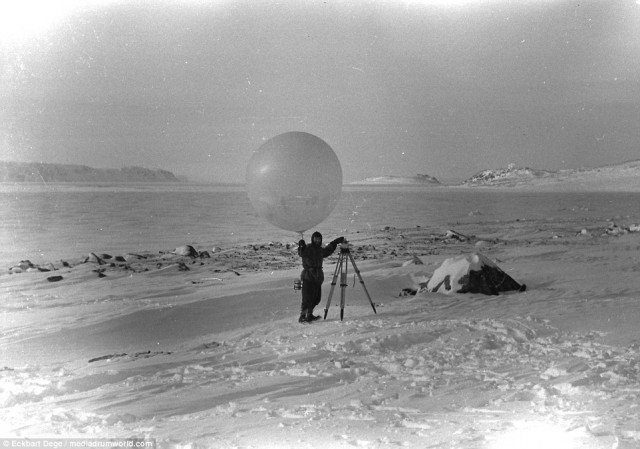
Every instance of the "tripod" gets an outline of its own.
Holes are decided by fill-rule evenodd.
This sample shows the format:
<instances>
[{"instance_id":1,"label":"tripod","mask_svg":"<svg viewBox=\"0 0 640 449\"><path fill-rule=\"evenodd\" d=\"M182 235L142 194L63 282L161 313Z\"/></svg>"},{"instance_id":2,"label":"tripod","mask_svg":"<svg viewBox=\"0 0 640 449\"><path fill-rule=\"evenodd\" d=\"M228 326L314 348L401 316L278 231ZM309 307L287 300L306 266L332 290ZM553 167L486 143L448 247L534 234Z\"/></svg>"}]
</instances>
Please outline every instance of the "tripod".
<instances>
[{"instance_id":1,"label":"tripod","mask_svg":"<svg viewBox=\"0 0 640 449\"><path fill-rule=\"evenodd\" d=\"M324 319L326 320L329 307L330 307L333 293L337 282L338 274L340 274L341 299L340 308L341 306L340 316L341 322L343 319L346 295L348 260L350 260L373 310L377 314L375 306L368 292L361 275L350 252L351 245L345 240L340 247L340 252L337 264L334 272L330 290L324 312Z\"/></svg>"}]
</instances>

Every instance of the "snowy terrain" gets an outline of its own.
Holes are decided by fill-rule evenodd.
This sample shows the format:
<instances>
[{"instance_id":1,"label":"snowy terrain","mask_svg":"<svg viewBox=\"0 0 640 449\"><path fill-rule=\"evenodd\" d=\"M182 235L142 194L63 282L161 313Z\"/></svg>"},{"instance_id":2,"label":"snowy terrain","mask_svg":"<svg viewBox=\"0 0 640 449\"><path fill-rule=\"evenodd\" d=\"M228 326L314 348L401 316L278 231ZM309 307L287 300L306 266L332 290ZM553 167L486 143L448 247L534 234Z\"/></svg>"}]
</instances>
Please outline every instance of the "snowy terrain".
<instances>
[{"instance_id":1,"label":"snowy terrain","mask_svg":"<svg viewBox=\"0 0 640 449\"><path fill-rule=\"evenodd\" d=\"M458 185L452 185L448 187L498 187L543 190L588 191L640 191L640 159L619 164L593 168L566 169L557 171L544 170L525 167L519 167L514 164L510 164L505 168L486 169L477 173ZM435 177L423 173L413 177L391 176L385 176L371 177L352 183L358 185L386 185L443 186Z\"/></svg>"},{"instance_id":2,"label":"snowy terrain","mask_svg":"<svg viewBox=\"0 0 640 449\"><path fill-rule=\"evenodd\" d=\"M412 177L390 176L371 177L352 183L358 185L428 185L437 186L441 185L437 178L424 174L419 174Z\"/></svg>"},{"instance_id":3,"label":"snowy terrain","mask_svg":"<svg viewBox=\"0 0 640 449\"><path fill-rule=\"evenodd\" d=\"M550 171L527 168L517 167L512 164L506 168L485 170L478 173L461 184L468 187L519 187L524 188L528 187L576 190L590 190L609 191L613 190L626 191L640 191L640 159L624 163L594 168L571 169L556 171Z\"/></svg>"},{"instance_id":4,"label":"snowy terrain","mask_svg":"<svg viewBox=\"0 0 640 449\"><path fill-rule=\"evenodd\" d=\"M96 254L40 265L21 263L0 275L2 302L0 349L0 437L106 437L152 439L162 448L313 448L318 447L513 448L640 448L640 304L640 235L635 216L615 226L599 218L574 221L524 220L478 223L455 228L469 240L452 239L453 233L435 233L419 229L389 229L350 236L358 267L378 309L375 315L350 269L344 321L339 321L339 286L326 319L309 325L297 324L299 294L291 287L300 270L294 244L273 242L234 248L203 248L114 255ZM497 296L421 293L408 297L403 293L423 282L448 256L480 251L516 280L527 283L528 291ZM336 256L327 260L323 308Z\"/></svg>"}]
</instances>

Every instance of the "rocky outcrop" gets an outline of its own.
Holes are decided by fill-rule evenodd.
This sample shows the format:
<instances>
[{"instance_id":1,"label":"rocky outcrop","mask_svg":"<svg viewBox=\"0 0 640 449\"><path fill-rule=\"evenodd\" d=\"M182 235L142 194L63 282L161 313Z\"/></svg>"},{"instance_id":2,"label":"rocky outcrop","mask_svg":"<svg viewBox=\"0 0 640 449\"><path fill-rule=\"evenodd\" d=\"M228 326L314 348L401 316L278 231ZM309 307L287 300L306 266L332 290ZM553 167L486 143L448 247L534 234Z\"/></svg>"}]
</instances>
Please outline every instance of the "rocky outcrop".
<instances>
[{"instance_id":1,"label":"rocky outcrop","mask_svg":"<svg viewBox=\"0 0 640 449\"><path fill-rule=\"evenodd\" d=\"M12 162L0 161L0 182L32 182L39 183L62 182L179 182L178 178L171 171L149 169L141 167L126 167L119 169L101 169L80 165Z\"/></svg>"},{"instance_id":2,"label":"rocky outcrop","mask_svg":"<svg viewBox=\"0 0 640 449\"><path fill-rule=\"evenodd\" d=\"M480 293L488 295L496 295L500 292L511 291L524 291L526 286L517 282L498 267L493 261L481 254L475 253L468 255L464 255L446 259L427 282L425 290L429 292L438 292L447 294L456 293Z\"/></svg>"},{"instance_id":3,"label":"rocky outcrop","mask_svg":"<svg viewBox=\"0 0 640 449\"><path fill-rule=\"evenodd\" d=\"M506 168L488 169L477 173L462 183L462 187L542 187L553 186L558 187L574 185L581 190L636 190L640 188L640 159L623 163L593 168L566 169L555 171L542 170L525 167L517 167L512 163Z\"/></svg>"},{"instance_id":4,"label":"rocky outcrop","mask_svg":"<svg viewBox=\"0 0 640 449\"><path fill-rule=\"evenodd\" d=\"M526 167L516 167L510 165L506 168L490 169L481 171L465 181L463 184L468 186L487 185L507 185L528 180L543 178L549 178L553 176L553 172L533 169Z\"/></svg>"}]
</instances>

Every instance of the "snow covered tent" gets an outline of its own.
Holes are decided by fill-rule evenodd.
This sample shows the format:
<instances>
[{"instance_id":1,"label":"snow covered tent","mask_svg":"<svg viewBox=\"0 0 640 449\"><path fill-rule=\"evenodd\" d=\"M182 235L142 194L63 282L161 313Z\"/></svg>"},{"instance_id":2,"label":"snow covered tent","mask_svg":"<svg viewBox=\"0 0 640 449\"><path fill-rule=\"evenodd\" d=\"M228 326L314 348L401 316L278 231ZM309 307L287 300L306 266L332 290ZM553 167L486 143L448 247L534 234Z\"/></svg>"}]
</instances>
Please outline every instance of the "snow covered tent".
<instances>
[{"instance_id":1,"label":"snow covered tent","mask_svg":"<svg viewBox=\"0 0 640 449\"><path fill-rule=\"evenodd\" d=\"M500 292L511 291L522 291L526 290L526 285L520 284L504 272L492 261L482 254L473 253L469 255L464 255L446 259L438 269L436 269L426 286L426 290L430 292L439 292L447 294L454 293L481 293L489 295L496 295Z\"/></svg>"}]
</instances>

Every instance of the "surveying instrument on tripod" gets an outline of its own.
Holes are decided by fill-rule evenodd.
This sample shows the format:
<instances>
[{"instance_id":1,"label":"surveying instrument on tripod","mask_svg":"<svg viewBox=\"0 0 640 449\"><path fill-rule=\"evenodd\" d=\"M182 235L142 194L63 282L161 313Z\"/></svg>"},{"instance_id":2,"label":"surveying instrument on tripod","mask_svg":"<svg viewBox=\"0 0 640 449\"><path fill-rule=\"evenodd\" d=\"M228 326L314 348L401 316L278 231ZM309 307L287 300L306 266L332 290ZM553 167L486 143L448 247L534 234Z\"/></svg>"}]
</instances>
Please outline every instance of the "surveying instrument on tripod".
<instances>
[{"instance_id":1,"label":"surveying instrument on tripod","mask_svg":"<svg viewBox=\"0 0 640 449\"><path fill-rule=\"evenodd\" d=\"M340 276L341 299L340 304L340 319L343 320L346 295L348 265L348 261L350 261L357 275L366 295L375 314L377 314L375 306L368 292L363 279L350 251L351 245L345 239L340 246L340 252L335 270L333 276L330 290L324 311L324 319L326 320L329 307L330 307L334 290L337 283L338 276Z\"/></svg>"}]
</instances>

